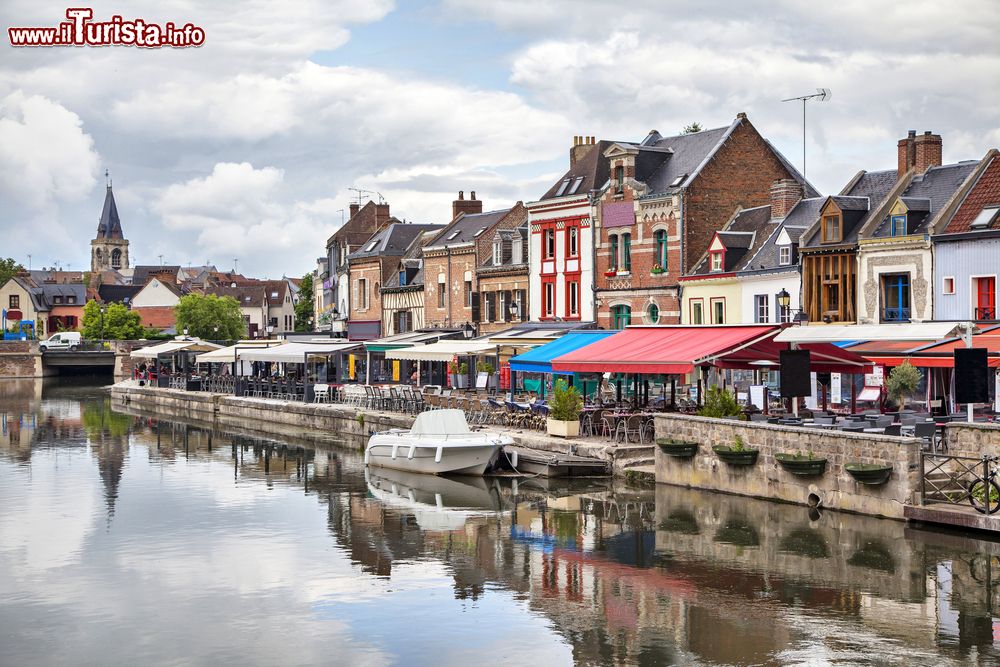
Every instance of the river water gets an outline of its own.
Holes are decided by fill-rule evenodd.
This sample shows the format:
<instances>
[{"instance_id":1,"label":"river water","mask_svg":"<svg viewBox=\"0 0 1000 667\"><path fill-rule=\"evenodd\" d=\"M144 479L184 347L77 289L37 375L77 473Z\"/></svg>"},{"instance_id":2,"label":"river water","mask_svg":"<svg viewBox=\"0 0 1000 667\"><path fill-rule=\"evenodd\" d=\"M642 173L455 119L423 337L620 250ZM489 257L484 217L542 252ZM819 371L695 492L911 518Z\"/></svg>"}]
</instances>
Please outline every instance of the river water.
<instances>
[{"instance_id":1,"label":"river water","mask_svg":"<svg viewBox=\"0 0 1000 667\"><path fill-rule=\"evenodd\" d=\"M699 665L932 665L999 664L1000 544L965 535L914 529L895 522L668 487L634 488L607 481L441 479L374 471L366 474L357 442L262 436L119 410L100 386L77 381L0 381L0 665L468 665L658 664Z\"/></svg>"}]
</instances>

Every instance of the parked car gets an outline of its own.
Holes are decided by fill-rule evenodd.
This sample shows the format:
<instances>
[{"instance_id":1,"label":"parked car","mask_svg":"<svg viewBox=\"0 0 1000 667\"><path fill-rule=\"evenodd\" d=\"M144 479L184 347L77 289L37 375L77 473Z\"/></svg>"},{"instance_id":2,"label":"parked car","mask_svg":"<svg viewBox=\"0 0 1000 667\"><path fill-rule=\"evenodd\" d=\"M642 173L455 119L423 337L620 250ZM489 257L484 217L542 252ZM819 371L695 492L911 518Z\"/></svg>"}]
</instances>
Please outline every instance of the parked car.
<instances>
[{"instance_id":1,"label":"parked car","mask_svg":"<svg viewBox=\"0 0 1000 667\"><path fill-rule=\"evenodd\" d=\"M40 347L43 351L58 350L66 350L75 351L82 345L82 335L78 332L61 332L52 335L46 340L40 342Z\"/></svg>"}]
</instances>

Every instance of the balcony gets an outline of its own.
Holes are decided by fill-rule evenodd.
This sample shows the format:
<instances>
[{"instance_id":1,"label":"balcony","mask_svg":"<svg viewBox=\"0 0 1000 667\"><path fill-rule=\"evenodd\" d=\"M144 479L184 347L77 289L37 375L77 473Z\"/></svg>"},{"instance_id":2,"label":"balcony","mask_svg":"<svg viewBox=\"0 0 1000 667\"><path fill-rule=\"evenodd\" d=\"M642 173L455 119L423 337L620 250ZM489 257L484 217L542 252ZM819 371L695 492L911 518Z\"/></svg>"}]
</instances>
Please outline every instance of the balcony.
<instances>
[{"instance_id":1,"label":"balcony","mask_svg":"<svg viewBox=\"0 0 1000 667\"><path fill-rule=\"evenodd\" d=\"M906 307L902 307L900 308L883 308L881 320L883 322L910 322L910 308Z\"/></svg>"},{"instance_id":2,"label":"balcony","mask_svg":"<svg viewBox=\"0 0 1000 667\"><path fill-rule=\"evenodd\" d=\"M975 319L978 321L991 321L997 319L996 307L977 307L975 310Z\"/></svg>"}]
</instances>

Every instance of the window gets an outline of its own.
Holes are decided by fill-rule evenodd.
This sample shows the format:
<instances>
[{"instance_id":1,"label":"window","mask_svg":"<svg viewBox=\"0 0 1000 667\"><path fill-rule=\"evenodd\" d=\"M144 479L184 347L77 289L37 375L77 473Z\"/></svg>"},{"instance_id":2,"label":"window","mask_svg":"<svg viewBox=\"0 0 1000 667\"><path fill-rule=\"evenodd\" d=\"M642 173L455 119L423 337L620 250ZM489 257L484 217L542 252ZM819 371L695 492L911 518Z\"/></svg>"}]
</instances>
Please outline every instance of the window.
<instances>
[{"instance_id":1,"label":"window","mask_svg":"<svg viewBox=\"0 0 1000 667\"><path fill-rule=\"evenodd\" d=\"M497 294L494 292L486 292L484 295L484 322L490 322L497 321L496 312L496 300Z\"/></svg>"},{"instance_id":2,"label":"window","mask_svg":"<svg viewBox=\"0 0 1000 667\"><path fill-rule=\"evenodd\" d=\"M493 257L493 266L500 266L502 263L502 241L498 238L493 244L493 249L492 253Z\"/></svg>"},{"instance_id":3,"label":"window","mask_svg":"<svg viewBox=\"0 0 1000 667\"><path fill-rule=\"evenodd\" d=\"M627 305L619 305L611 307L612 323L612 329L623 329L631 324L631 308Z\"/></svg>"},{"instance_id":4,"label":"window","mask_svg":"<svg viewBox=\"0 0 1000 667\"><path fill-rule=\"evenodd\" d=\"M111 262L112 268L116 269L120 269L122 265L122 253L120 249L116 248L111 252Z\"/></svg>"},{"instance_id":5,"label":"window","mask_svg":"<svg viewBox=\"0 0 1000 667\"><path fill-rule=\"evenodd\" d=\"M373 240L365 249L365 252L370 252L375 248L379 241L376 239L377 240Z\"/></svg>"},{"instance_id":6,"label":"window","mask_svg":"<svg viewBox=\"0 0 1000 667\"><path fill-rule=\"evenodd\" d=\"M779 265L785 266L791 264L791 246L787 245L779 246Z\"/></svg>"},{"instance_id":7,"label":"window","mask_svg":"<svg viewBox=\"0 0 1000 667\"><path fill-rule=\"evenodd\" d=\"M61 305L63 302L63 297L61 296L54 296L54 304Z\"/></svg>"},{"instance_id":8,"label":"window","mask_svg":"<svg viewBox=\"0 0 1000 667\"><path fill-rule=\"evenodd\" d=\"M562 196L565 192L570 183L570 179L566 178L568 179L563 180L558 190L555 195L557 197Z\"/></svg>"},{"instance_id":9,"label":"window","mask_svg":"<svg viewBox=\"0 0 1000 667\"><path fill-rule=\"evenodd\" d=\"M445 308L446 286L445 279L441 276L438 283L437 306L439 308Z\"/></svg>"},{"instance_id":10,"label":"window","mask_svg":"<svg viewBox=\"0 0 1000 667\"><path fill-rule=\"evenodd\" d=\"M471 307L472 303L472 281L467 279L464 283L464 304L466 308Z\"/></svg>"},{"instance_id":11,"label":"window","mask_svg":"<svg viewBox=\"0 0 1000 667\"><path fill-rule=\"evenodd\" d=\"M512 251L511 264L519 264L523 263L523 249L522 240L519 234L516 234L512 241Z\"/></svg>"},{"instance_id":12,"label":"window","mask_svg":"<svg viewBox=\"0 0 1000 667\"><path fill-rule=\"evenodd\" d=\"M395 318L396 321L395 325L396 333L405 333L411 330L410 319L410 311L396 311Z\"/></svg>"},{"instance_id":13,"label":"window","mask_svg":"<svg viewBox=\"0 0 1000 667\"><path fill-rule=\"evenodd\" d=\"M667 270L667 235L666 230L660 230L654 231L655 261L663 270Z\"/></svg>"},{"instance_id":14,"label":"window","mask_svg":"<svg viewBox=\"0 0 1000 667\"><path fill-rule=\"evenodd\" d=\"M405 270L401 270L400 272L399 270L399 285L401 286L405 286L406 284L406 272Z\"/></svg>"},{"instance_id":15,"label":"window","mask_svg":"<svg viewBox=\"0 0 1000 667\"><path fill-rule=\"evenodd\" d=\"M543 235L543 259L550 259L554 257L555 253L555 229L549 228L544 230Z\"/></svg>"},{"instance_id":16,"label":"window","mask_svg":"<svg viewBox=\"0 0 1000 667\"><path fill-rule=\"evenodd\" d=\"M568 283L567 287L568 291L568 315L573 316L579 316L579 282L574 281Z\"/></svg>"},{"instance_id":17,"label":"window","mask_svg":"<svg viewBox=\"0 0 1000 667\"><path fill-rule=\"evenodd\" d=\"M486 231L486 227L484 227L477 230L474 235L474 238L478 238L482 233Z\"/></svg>"},{"instance_id":18,"label":"window","mask_svg":"<svg viewBox=\"0 0 1000 667\"><path fill-rule=\"evenodd\" d=\"M989 206L984 208L970 224L970 229L983 229L987 228L997 219L1000 214L1000 206Z\"/></svg>"},{"instance_id":19,"label":"window","mask_svg":"<svg viewBox=\"0 0 1000 667\"><path fill-rule=\"evenodd\" d=\"M899 236L905 236L907 233L907 217L904 213L900 215L892 215L890 221L890 235L894 237Z\"/></svg>"},{"instance_id":20,"label":"window","mask_svg":"<svg viewBox=\"0 0 1000 667\"><path fill-rule=\"evenodd\" d=\"M697 299L690 302L691 312L691 323L699 325L704 323L704 315L703 310L704 306L703 299Z\"/></svg>"},{"instance_id":21,"label":"window","mask_svg":"<svg viewBox=\"0 0 1000 667\"><path fill-rule=\"evenodd\" d=\"M461 230L457 230L450 233L446 239L447 240L452 240L458 236Z\"/></svg>"},{"instance_id":22,"label":"window","mask_svg":"<svg viewBox=\"0 0 1000 667\"><path fill-rule=\"evenodd\" d=\"M9 309L20 309L20 296L15 294L9 295Z\"/></svg>"},{"instance_id":23,"label":"window","mask_svg":"<svg viewBox=\"0 0 1000 667\"><path fill-rule=\"evenodd\" d=\"M543 315L551 318L554 314L554 291L555 285L551 282L546 282L543 286Z\"/></svg>"},{"instance_id":24,"label":"window","mask_svg":"<svg viewBox=\"0 0 1000 667\"><path fill-rule=\"evenodd\" d=\"M824 243L836 243L842 241L841 219L839 215L827 215L823 217L823 230L822 239Z\"/></svg>"},{"instance_id":25,"label":"window","mask_svg":"<svg viewBox=\"0 0 1000 667\"><path fill-rule=\"evenodd\" d=\"M578 240L579 228L575 226L570 226L567 231L567 257L574 258L579 257Z\"/></svg>"},{"instance_id":26,"label":"window","mask_svg":"<svg viewBox=\"0 0 1000 667\"><path fill-rule=\"evenodd\" d=\"M767 323L769 320L769 297L766 295L754 295L754 323Z\"/></svg>"},{"instance_id":27,"label":"window","mask_svg":"<svg viewBox=\"0 0 1000 667\"><path fill-rule=\"evenodd\" d=\"M881 276L882 286L882 305L881 322L905 322L910 320L910 301L909 274L886 274Z\"/></svg>"},{"instance_id":28,"label":"window","mask_svg":"<svg viewBox=\"0 0 1000 667\"><path fill-rule=\"evenodd\" d=\"M620 195L623 191L624 179L624 167L620 165L615 167L615 183L616 193Z\"/></svg>"},{"instance_id":29,"label":"window","mask_svg":"<svg viewBox=\"0 0 1000 667\"><path fill-rule=\"evenodd\" d=\"M611 235L609 238L610 247L609 256L609 269L616 269L618 265L619 239L617 235Z\"/></svg>"},{"instance_id":30,"label":"window","mask_svg":"<svg viewBox=\"0 0 1000 667\"><path fill-rule=\"evenodd\" d=\"M68 295L65 300L67 304L74 304L76 303L76 299L74 295Z\"/></svg>"},{"instance_id":31,"label":"window","mask_svg":"<svg viewBox=\"0 0 1000 667\"><path fill-rule=\"evenodd\" d=\"M368 307L368 292L367 279L362 278L358 280L358 310L366 310Z\"/></svg>"},{"instance_id":32,"label":"window","mask_svg":"<svg viewBox=\"0 0 1000 667\"><path fill-rule=\"evenodd\" d=\"M955 294L955 281L954 277L944 277L943 279L942 290L943 294L951 295Z\"/></svg>"},{"instance_id":33,"label":"window","mask_svg":"<svg viewBox=\"0 0 1000 667\"><path fill-rule=\"evenodd\" d=\"M582 176L578 176L574 181L567 194L572 194L576 193L585 178Z\"/></svg>"},{"instance_id":34,"label":"window","mask_svg":"<svg viewBox=\"0 0 1000 667\"><path fill-rule=\"evenodd\" d=\"M980 277L974 279L976 300L975 317L976 320L994 320L998 319L996 309L996 277Z\"/></svg>"},{"instance_id":35,"label":"window","mask_svg":"<svg viewBox=\"0 0 1000 667\"><path fill-rule=\"evenodd\" d=\"M497 321L508 322L507 303L507 296L508 292L497 290Z\"/></svg>"},{"instance_id":36,"label":"window","mask_svg":"<svg viewBox=\"0 0 1000 667\"><path fill-rule=\"evenodd\" d=\"M651 303L647 308L647 319L650 324L657 324L659 319L659 310L657 304Z\"/></svg>"},{"instance_id":37,"label":"window","mask_svg":"<svg viewBox=\"0 0 1000 667\"><path fill-rule=\"evenodd\" d=\"M631 245L630 241L631 235L627 233L621 235L622 255L622 260L621 267L626 271L631 271Z\"/></svg>"},{"instance_id":38,"label":"window","mask_svg":"<svg viewBox=\"0 0 1000 667\"><path fill-rule=\"evenodd\" d=\"M711 299L712 317L712 324L725 324L725 298Z\"/></svg>"},{"instance_id":39,"label":"window","mask_svg":"<svg viewBox=\"0 0 1000 667\"><path fill-rule=\"evenodd\" d=\"M712 252L711 255L711 265L710 270L714 272L722 271L723 267L723 252Z\"/></svg>"}]
</instances>

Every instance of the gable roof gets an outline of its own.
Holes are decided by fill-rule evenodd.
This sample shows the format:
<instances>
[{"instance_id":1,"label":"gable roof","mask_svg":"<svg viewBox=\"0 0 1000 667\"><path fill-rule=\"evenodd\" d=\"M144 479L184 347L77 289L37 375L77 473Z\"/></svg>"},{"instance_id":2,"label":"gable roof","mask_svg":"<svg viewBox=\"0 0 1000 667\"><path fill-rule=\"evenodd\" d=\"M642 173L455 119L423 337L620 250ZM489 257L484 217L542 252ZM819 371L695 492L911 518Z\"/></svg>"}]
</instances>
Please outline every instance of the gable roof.
<instances>
[{"instance_id":1,"label":"gable roof","mask_svg":"<svg viewBox=\"0 0 1000 667\"><path fill-rule=\"evenodd\" d=\"M512 209L508 208L475 214L461 214L439 232L435 238L426 245L424 249L430 249L465 243L472 243L479 235L489 232L491 227L501 220Z\"/></svg>"},{"instance_id":2,"label":"gable roof","mask_svg":"<svg viewBox=\"0 0 1000 667\"><path fill-rule=\"evenodd\" d=\"M408 270L415 270L405 285L400 285L399 271L393 271L386 277L382 285L382 291L389 289L403 290L423 288L423 263L421 255L424 246L437 235L437 230L430 230L417 236L400 260L401 268Z\"/></svg>"},{"instance_id":3,"label":"gable roof","mask_svg":"<svg viewBox=\"0 0 1000 667\"><path fill-rule=\"evenodd\" d=\"M909 230L910 235L927 231L927 226L933 218L951 198L975 169L978 163L973 161L933 167L922 174L915 175L900 197L910 212L922 214L919 224ZM887 213L871 233L872 238L887 237L891 234L890 217Z\"/></svg>"},{"instance_id":4,"label":"gable roof","mask_svg":"<svg viewBox=\"0 0 1000 667\"><path fill-rule=\"evenodd\" d=\"M760 247L779 225L771 220L770 205L738 210L722 230L715 234L726 248L722 272L726 273L742 269ZM710 257L707 251L699 260L689 275L712 276Z\"/></svg>"},{"instance_id":5,"label":"gable roof","mask_svg":"<svg viewBox=\"0 0 1000 667\"><path fill-rule=\"evenodd\" d=\"M106 189L106 195L100 219L96 238L101 239L114 239L121 240L124 238L116 203L112 191L112 187L109 183Z\"/></svg>"},{"instance_id":6,"label":"gable roof","mask_svg":"<svg viewBox=\"0 0 1000 667\"><path fill-rule=\"evenodd\" d=\"M264 285L245 285L234 287L219 285L207 287L205 290L205 294L213 294L220 297L230 297L235 299L239 303L241 307L263 307L267 301Z\"/></svg>"},{"instance_id":7,"label":"gable roof","mask_svg":"<svg viewBox=\"0 0 1000 667\"><path fill-rule=\"evenodd\" d=\"M379 231L379 218L377 209L378 205L373 201L369 200L335 232L327 239L326 246L328 248L338 241L345 244L349 248L355 248L363 244L374 234ZM387 224L402 222L391 215L384 219ZM388 211L388 204L384 205Z\"/></svg>"},{"instance_id":8,"label":"gable roof","mask_svg":"<svg viewBox=\"0 0 1000 667\"><path fill-rule=\"evenodd\" d=\"M160 273L171 273L176 276L181 267L178 265L140 265L133 268L132 284L142 286L149 282L151 278Z\"/></svg>"},{"instance_id":9,"label":"gable roof","mask_svg":"<svg viewBox=\"0 0 1000 667\"><path fill-rule=\"evenodd\" d=\"M993 148L980 163L974 182L970 183L967 188L950 218L945 223L942 233L949 234L973 231L972 224L979 216L986 207L1000 206L1000 152ZM1000 229L1000 221L994 219L987 229L994 230Z\"/></svg>"},{"instance_id":10,"label":"gable roof","mask_svg":"<svg viewBox=\"0 0 1000 667\"><path fill-rule=\"evenodd\" d=\"M348 260L356 260L373 257L394 256L403 256L417 237L425 232L439 230L441 225L405 223L394 222L373 235L361 248L348 255Z\"/></svg>"},{"instance_id":11,"label":"gable roof","mask_svg":"<svg viewBox=\"0 0 1000 667\"><path fill-rule=\"evenodd\" d=\"M609 161L603 158L604 153L615 141L602 140L597 143L579 159L552 185L548 191L538 199L545 200L563 196L578 196L584 195L591 190L600 188L609 178ZM577 178L582 178L580 185L576 187L573 193L568 195L564 192L562 195L557 194L564 181L568 180L571 185L576 182Z\"/></svg>"},{"instance_id":12,"label":"gable roof","mask_svg":"<svg viewBox=\"0 0 1000 667\"><path fill-rule=\"evenodd\" d=\"M855 175L839 195L823 198L808 229L800 236L800 248L821 247L819 213L829 200L834 201L842 210L856 212L855 216L845 216L842 240L838 245L855 243L858 238L858 233L893 190L898 180L898 171L894 169L872 172L862 171Z\"/></svg>"},{"instance_id":13,"label":"gable roof","mask_svg":"<svg viewBox=\"0 0 1000 667\"><path fill-rule=\"evenodd\" d=\"M134 285L125 285L101 284L97 289L98 296L103 303L123 303L130 302L134 297L142 288L142 286Z\"/></svg>"}]
</instances>

